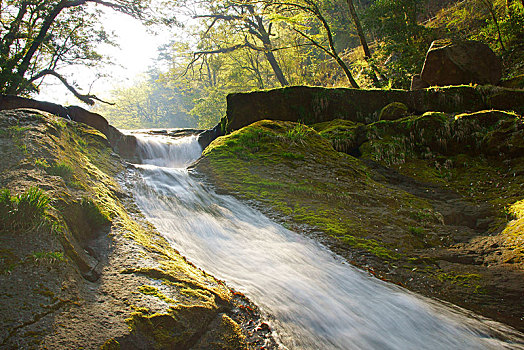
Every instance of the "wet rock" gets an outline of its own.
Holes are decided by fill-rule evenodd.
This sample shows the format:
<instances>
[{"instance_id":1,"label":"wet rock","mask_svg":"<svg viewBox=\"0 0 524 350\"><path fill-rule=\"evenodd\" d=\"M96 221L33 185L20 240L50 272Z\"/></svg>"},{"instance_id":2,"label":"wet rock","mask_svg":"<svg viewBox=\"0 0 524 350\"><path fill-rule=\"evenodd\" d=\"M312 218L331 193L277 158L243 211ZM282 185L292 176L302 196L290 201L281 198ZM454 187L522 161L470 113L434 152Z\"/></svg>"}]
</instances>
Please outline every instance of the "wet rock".
<instances>
[{"instance_id":1,"label":"wet rock","mask_svg":"<svg viewBox=\"0 0 524 350\"><path fill-rule=\"evenodd\" d=\"M486 44L476 41L454 41L446 39L433 41L428 51L421 74L421 79L429 85L438 86L456 85L473 83L478 84L490 84L495 85L500 81L502 74L502 66L500 60Z\"/></svg>"},{"instance_id":2,"label":"wet rock","mask_svg":"<svg viewBox=\"0 0 524 350\"><path fill-rule=\"evenodd\" d=\"M0 184L17 194L30 187L41 187L52 198L52 206L47 207L45 221L27 232L9 231L0 233L0 347L6 349L39 347L53 349L115 349L190 348L205 335L213 343L222 339L231 339L232 348L245 348L250 341L244 322L260 323L260 315L253 304L246 300L250 313L235 313L237 297L227 286L197 268L176 252L169 243L142 218L130 197L119 195L123 190L114 178L125 171L125 164L109 147L106 139L95 129L73 121L66 123L57 116L41 111L24 111L17 109L0 112L0 170ZM66 161L74 176L66 177L50 174L46 169L56 164L57 160ZM16 130L16 140L8 133L16 127L24 131ZM22 152L18 142L26 146ZM266 340L262 336L252 342ZM216 319L226 321L212 323Z\"/></svg>"},{"instance_id":3,"label":"wet rock","mask_svg":"<svg viewBox=\"0 0 524 350\"><path fill-rule=\"evenodd\" d=\"M201 132L198 136L198 141L203 150L204 149L214 140L218 137L225 135L225 133L221 124L219 124L212 129Z\"/></svg>"}]
</instances>

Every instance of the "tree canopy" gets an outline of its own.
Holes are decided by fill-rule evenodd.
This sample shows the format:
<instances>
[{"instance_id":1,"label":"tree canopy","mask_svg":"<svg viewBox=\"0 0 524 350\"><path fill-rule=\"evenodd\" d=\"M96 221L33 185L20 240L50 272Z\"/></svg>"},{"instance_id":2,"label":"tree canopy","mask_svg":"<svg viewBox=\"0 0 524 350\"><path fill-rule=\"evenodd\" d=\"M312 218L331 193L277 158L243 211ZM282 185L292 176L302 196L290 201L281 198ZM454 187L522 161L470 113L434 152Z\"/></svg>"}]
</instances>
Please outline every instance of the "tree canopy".
<instances>
[{"instance_id":1,"label":"tree canopy","mask_svg":"<svg viewBox=\"0 0 524 350\"><path fill-rule=\"evenodd\" d=\"M135 86L118 88L107 98L116 106L97 106L97 110L124 126L143 127L212 126L224 115L225 97L228 93L293 85L309 85L353 87L408 88L412 76L420 72L426 52L432 40L440 38L474 39L485 42L504 60L505 76L509 78L524 73L524 6L521 0L357 0L180 0L176 1L162 0L2 0L0 4L0 69L0 94L34 95L42 86L42 79L48 75L60 80L82 101L92 105L98 98L90 93L84 94L62 72L64 67L74 65L94 67L109 60L96 51L99 44L117 44L99 21L100 12L105 9L136 18L147 24L173 25L181 18L175 18L175 10L189 24L179 29L180 34L162 48L155 65L166 69L151 69Z\"/></svg>"},{"instance_id":2,"label":"tree canopy","mask_svg":"<svg viewBox=\"0 0 524 350\"><path fill-rule=\"evenodd\" d=\"M149 0L9 0L0 2L0 93L24 95L38 90L43 77L52 76L58 79L78 98L89 105L99 98L94 95L80 93L60 72L63 66L79 65L94 66L101 63L103 57L95 51L99 43L113 44L111 38L98 21L102 7L110 9L139 19L148 24L159 22L172 24L174 19L158 10L160 3Z\"/></svg>"}]
</instances>

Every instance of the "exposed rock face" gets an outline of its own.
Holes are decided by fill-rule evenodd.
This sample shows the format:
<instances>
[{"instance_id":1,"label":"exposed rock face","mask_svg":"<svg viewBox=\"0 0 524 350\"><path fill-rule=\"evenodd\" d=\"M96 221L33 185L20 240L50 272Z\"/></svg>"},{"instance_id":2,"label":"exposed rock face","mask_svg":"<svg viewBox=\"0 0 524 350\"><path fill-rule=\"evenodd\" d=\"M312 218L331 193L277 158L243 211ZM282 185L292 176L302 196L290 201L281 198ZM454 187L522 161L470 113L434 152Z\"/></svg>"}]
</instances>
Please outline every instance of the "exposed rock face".
<instances>
[{"instance_id":1,"label":"exposed rock face","mask_svg":"<svg viewBox=\"0 0 524 350\"><path fill-rule=\"evenodd\" d=\"M254 122L264 119L290 121L311 124L340 119L367 124L377 121L381 110L387 105L393 102L400 102L407 106L410 112L420 114L430 111L438 111L448 113L461 113L465 111L478 111L488 109L512 110L518 113L524 113L524 91L493 87L458 86L411 91L403 90L366 90L354 89L295 86L265 91L246 93L237 93L228 95L226 116L221 123L227 132L237 130Z\"/></svg>"},{"instance_id":2,"label":"exposed rock face","mask_svg":"<svg viewBox=\"0 0 524 350\"><path fill-rule=\"evenodd\" d=\"M417 74L413 76L411 81L410 90L418 90L422 89L430 87L429 86L429 84L421 79L421 78L420 74Z\"/></svg>"},{"instance_id":3,"label":"exposed rock face","mask_svg":"<svg viewBox=\"0 0 524 350\"><path fill-rule=\"evenodd\" d=\"M215 139L220 136L223 136L225 133L221 124L216 125L213 129L207 130L199 134L198 139L200 146L204 149Z\"/></svg>"},{"instance_id":4,"label":"exposed rock face","mask_svg":"<svg viewBox=\"0 0 524 350\"><path fill-rule=\"evenodd\" d=\"M471 83L480 84L490 84L495 85L500 81L502 74L502 66L500 60L486 44L476 41L468 41L456 42L449 40L436 40L431 45L427 53L421 75L422 80L432 86L441 86L467 84Z\"/></svg>"},{"instance_id":5,"label":"exposed rock face","mask_svg":"<svg viewBox=\"0 0 524 350\"><path fill-rule=\"evenodd\" d=\"M96 129L106 136L109 142L118 153L127 158L134 157L136 150L136 139L132 136L123 134L117 129L110 125L105 118L98 114L90 112L78 106L69 106L65 107L57 104L9 95L0 95L0 110L9 110L21 108L29 108L48 112L68 120L72 120L86 124Z\"/></svg>"}]
</instances>

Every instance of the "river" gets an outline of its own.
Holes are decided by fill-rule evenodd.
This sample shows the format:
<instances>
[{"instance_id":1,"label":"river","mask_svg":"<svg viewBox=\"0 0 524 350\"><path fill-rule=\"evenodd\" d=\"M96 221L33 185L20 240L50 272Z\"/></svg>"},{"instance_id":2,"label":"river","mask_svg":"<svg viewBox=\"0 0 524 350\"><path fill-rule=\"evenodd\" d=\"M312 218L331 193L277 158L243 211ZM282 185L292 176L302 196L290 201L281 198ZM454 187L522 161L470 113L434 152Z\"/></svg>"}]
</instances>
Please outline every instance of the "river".
<instances>
[{"instance_id":1,"label":"river","mask_svg":"<svg viewBox=\"0 0 524 350\"><path fill-rule=\"evenodd\" d=\"M524 335L504 325L478 316L459 308L417 295L395 285L381 281L352 266L317 242L278 225L256 210L229 196L219 194L190 175L187 167L199 157L202 151L195 137L172 139L137 134L139 141L141 164L137 164L131 172L127 186L131 189L138 205L146 217L182 255L199 267L246 295L259 306L274 332L275 337L284 349L495 349L524 349Z\"/></svg>"}]
</instances>

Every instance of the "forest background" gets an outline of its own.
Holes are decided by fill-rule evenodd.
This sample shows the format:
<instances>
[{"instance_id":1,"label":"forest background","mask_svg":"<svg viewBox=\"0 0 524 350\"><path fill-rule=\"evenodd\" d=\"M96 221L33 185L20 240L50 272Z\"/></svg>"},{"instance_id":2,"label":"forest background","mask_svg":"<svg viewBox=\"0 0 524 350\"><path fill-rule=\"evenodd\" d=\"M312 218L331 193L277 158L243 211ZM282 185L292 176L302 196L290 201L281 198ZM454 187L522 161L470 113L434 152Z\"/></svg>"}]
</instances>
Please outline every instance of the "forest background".
<instances>
[{"instance_id":1,"label":"forest background","mask_svg":"<svg viewBox=\"0 0 524 350\"><path fill-rule=\"evenodd\" d=\"M524 5L522 0L240 0L185 1L149 0L65 0L43 1L0 0L1 27L0 32L0 93L34 96L44 87L41 82L45 76L52 75L61 80L82 101L95 105L93 110L103 115L116 127L124 128L213 127L225 113L227 94L292 85L306 85L330 87L393 88L408 89L413 75L420 73L426 52L433 40L442 38L477 40L487 43L503 61L503 79L511 79L524 74ZM159 31L164 26L174 27L179 34L160 48L156 60L146 73L131 86L116 87L105 99L114 104L102 103L95 95L83 95L59 73L61 68L70 65L82 65L97 69L108 62L95 50L100 43L115 45L113 37L102 29L97 21L104 6L134 17ZM191 18L190 25L183 25L179 18Z\"/></svg>"}]
</instances>

